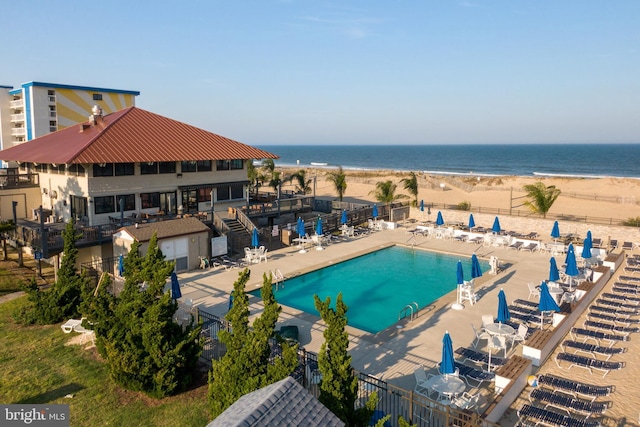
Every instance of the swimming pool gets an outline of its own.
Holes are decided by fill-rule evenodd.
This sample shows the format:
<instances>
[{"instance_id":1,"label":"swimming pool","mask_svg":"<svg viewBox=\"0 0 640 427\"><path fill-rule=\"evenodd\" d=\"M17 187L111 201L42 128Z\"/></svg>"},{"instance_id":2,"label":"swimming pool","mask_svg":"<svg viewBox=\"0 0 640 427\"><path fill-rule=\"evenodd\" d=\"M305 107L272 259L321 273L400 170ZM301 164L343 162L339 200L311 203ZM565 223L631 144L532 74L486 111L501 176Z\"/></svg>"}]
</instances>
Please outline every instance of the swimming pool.
<instances>
[{"instance_id":1,"label":"swimming pool","mask_svg":"<svg viewBox=\"0 0 640 427\"><path fill-rule=\"evenodd\" d=\"M343 300L348 307L347 318L350 326L372 333L376 333L396 323L400 312L407 305L417 301L420 310L442 296L456 289L456 265L458 260L462 261L466 280L470 279L471 264L470 257L463 258L451 255L397 246L393 246L286 280L283 287L279 287L275 292L276 299L281 304L292 307L314 315L319 315L314 305L313 295L317 294L323 301L329 295L333 304L339 292L342 292ZM488 263L481 261L482 271L488 271Z\"/></svg>"}]
</instances>

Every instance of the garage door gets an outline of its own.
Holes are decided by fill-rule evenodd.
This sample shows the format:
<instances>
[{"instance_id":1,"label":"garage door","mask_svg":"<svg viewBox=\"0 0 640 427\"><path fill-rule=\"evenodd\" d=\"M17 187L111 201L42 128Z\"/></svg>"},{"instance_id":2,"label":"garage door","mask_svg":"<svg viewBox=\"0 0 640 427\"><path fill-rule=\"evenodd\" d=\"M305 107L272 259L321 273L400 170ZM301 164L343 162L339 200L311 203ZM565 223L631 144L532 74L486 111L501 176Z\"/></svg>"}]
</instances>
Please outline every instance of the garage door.
<instances>
[{"instance_id":1,"label":"garage door","mask_svg":"<svg viewBox=\"0 0 640 427\"><path fill-rule=\"evenodd\" d=\"M188 270L188 237L181 238L164 240L160 242L160 249L165 257L165 260L170 261L176 261L176 271L184 271Z\"/></svg>"}]
</instances>

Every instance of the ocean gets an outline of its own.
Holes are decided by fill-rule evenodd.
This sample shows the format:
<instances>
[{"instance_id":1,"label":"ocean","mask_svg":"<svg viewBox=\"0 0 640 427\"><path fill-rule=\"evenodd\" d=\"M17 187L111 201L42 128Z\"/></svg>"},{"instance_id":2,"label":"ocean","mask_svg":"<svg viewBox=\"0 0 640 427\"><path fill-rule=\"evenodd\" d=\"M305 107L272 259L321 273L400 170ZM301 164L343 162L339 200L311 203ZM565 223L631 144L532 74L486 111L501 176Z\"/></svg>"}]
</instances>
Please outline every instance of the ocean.
<instances>
[{"instance_id":1,"label":"ocean","mask_svg":"<svg viewBox=\"0 0 640 427\"><path fill-rule=\"evenodd\" d=\"M425 172L436 175L441 174L484 176L559 176L592 178L603 177L619 177L640 178L640 144L517 144L509 145L345 145L338 146L324 145L261 145L260 148L280 156L275 162L276 166L287 167L299 165L309 167L313 163L320 168L334 168L341 165L344 169L366 170L387 169L391 170Z\"/></svg>"}]
</instances>

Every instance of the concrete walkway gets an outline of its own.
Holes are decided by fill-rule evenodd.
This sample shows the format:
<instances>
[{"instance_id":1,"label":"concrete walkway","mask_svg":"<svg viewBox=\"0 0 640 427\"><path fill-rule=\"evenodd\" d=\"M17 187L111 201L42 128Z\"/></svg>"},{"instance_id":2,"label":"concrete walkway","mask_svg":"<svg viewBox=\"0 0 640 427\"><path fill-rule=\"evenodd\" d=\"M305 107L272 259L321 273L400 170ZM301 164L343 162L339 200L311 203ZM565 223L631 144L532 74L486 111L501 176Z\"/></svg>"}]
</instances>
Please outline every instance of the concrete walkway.
<instances>
[{"instance_id":1,"label":"concrete walkway","mask_svg":"<svg viewBox=\"0 0 640 427\"><path fill-rule=\"evenodd\" d=\"M415 384L413 372L417 366L424 365L427 369L435 367L441 356L441 341L445 331L449 330L455 347L471 345L475 336L470 324L480 325L482 314L496 315L499 289L504 288L508 301L529 296L527 282L538 283L547 276L550 255L517 251L448 240L418 237L414 248L445 252L468 258L475 252L482 259L488 260L489 256L497 256L506 268L496 276L487 274L476 280L476 293L480 297L476 305L465 304L465 309L457 311L450 308L455 299L455 292L450 293L419 312L418 318L400 328L394 326L375 335L348 327L353 368L380 377L392 384L407 389L413 389ZM394 230L385 230L344 242L332 244L320 252L312 248L306 253L299 253L295 246L282 249L270 253L268 262L250 266L251 278L246 289L253 290L262 286L262 275L279 269L287 278L393 244L405 245L410 236L404 226ZM203 310L222 317L227 311L230 292L240 270L209 269L180 274L183 300L191 300ZM318 352L324 339L322 335L323 325L318 316L304 313L288 307L284 307L280 318L281 324L294 324L299 327L301 344L309 351ZM250 298L251 314L258 314L261 309L260 298Z\"/></svg>"}]
</instances>

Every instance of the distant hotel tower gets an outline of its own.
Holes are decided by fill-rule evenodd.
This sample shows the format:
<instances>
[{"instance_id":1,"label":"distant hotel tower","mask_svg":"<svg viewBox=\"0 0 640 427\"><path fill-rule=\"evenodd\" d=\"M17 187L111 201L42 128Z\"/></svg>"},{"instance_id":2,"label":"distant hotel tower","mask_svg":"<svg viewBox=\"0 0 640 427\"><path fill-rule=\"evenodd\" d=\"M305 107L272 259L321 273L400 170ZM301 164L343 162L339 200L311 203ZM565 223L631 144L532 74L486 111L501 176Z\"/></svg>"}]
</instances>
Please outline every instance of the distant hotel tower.
<instances>
[{"instance_id":1,"label":"distant hotel tower","mask_svg":"<svg viewBox=\"0 0 640 427\"><path fill-rule=\"evenodd\" d=\"M135 105L135 97L141 93L136 91L47 83L32 81L21 85L21 88L15 89L11 86L0 86L0 150L5 149L35 138L88 120L94 105L101 106L104 115ZM9 165L5 162L0 162L0 167L5 168Z\"/></svg>"}]
</instances>

